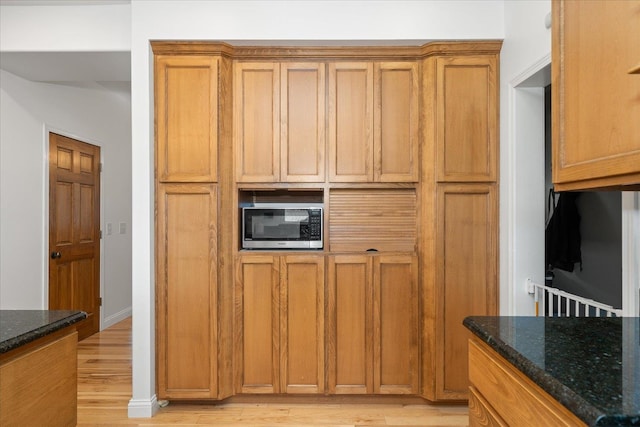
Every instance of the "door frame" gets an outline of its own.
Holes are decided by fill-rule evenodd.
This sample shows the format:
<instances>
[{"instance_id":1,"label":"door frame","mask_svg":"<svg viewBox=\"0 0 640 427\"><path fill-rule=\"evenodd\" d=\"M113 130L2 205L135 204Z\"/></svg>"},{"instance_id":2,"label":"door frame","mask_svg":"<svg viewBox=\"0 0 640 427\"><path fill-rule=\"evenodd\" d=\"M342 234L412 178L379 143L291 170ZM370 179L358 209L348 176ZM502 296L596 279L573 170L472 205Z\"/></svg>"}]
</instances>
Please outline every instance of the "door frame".
<instances>
[{"instance_id":1,"label":"door frame","mask_svg":"<svg viewBox=\"0 0 640 427\"><path fill-rule=\"evenodd\" d=\"M42 269L43 273L42 284L42 293L43 309L48 309L49 293L49 197L49 163L50 159L49 152L49 134L53 133L93 145L100 147L100 164L103 165L104 149L104 144L92 138L83 136L49 125L45 123L43 129L43 166L44 170L43 179L43 213L42 218L43 242ZM102 235L99 244L100 249L99 264L100 271L99 278L99 295L102 299L103 303L100 307L99 324L99 329L102 330L104 325L104 248L104 239ZM100 229L102 234L104 218L104 205L103 201L104 193L104 182L101 172L98 177L100 184L99 208L100 214Z\"/></svg>"},{"instance_id":2,"label":"door frame","mask_svg":"<svg viewBox=\"0 0 640 427\"><path fill-rule=\"evenodd\" d=\"M506 249L501 254L501 266L506 270L500 272L507 277L501 280L501 301L507 300L508 304L500 312L505 315L533 315L533 304L527 301L533 297L526 294L526 279L530 278L537 283L544 284L544 263L535 261L544 255L544 206L534 212L532 217L528 206L524 206L517 195L523 192L523 180L517 179L518 170L525 170L531 167L531 159L539 159L540 150L544 150L544 140L540 146L540 135L529 131L531 126L537 126L544 119L543 115L532 118L532 110L544 110L544 87L550 83L550 75L545 74L551 63L551 54L541 58L508 83L509 110L504 115L508 121L508 137L503 139L509 141L506 150L509 166L502 177L508 181L501 181L502 197L506 199L500 202L506 212L506 230L506 243L501 241L500 247ZM622 192L622 234L621 238L622 252L622 304L623 316L640 316L640 291L638 287L640 280L640 248L640 194L636 192ZM544 180L544 172L536 173L527 175L530 180ZM523 217L528 222L531 234L525 236L522 230ZM538 200L546 200L545 193L541 193ZM521 220L516 230L516 216ZM544 171L535 165L536 170Z\"/></svg>"}]
</instances>

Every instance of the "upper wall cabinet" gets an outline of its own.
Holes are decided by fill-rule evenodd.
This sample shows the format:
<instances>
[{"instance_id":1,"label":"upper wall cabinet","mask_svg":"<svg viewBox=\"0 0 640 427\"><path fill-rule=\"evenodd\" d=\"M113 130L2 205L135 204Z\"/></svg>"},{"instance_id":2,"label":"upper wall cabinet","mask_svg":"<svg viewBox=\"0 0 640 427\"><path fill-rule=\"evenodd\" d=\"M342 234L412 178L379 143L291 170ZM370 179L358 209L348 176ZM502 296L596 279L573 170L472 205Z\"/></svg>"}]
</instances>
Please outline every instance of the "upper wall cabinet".
<instances>
[{"instance_id":1,"label":"upper wall cabinet","mask_svg":"<svg viewBox=\"0 0 640 427\"><path fill-rule=\"evenodd\" d=\"M552 4L552 108L553 180L557 191L612 187L640 184L640 74L633 74L640 68L640 0L611 1L574 1L554 0Z\"/></svg>"},{"instance_id":2,"label":"upper wall cabinet","mask_svg":"<svg viewBox=\"0 0 640 427\"><path fill-rule=\"evenodd\" d=\"M217 182L218 108L218 80L219 58L212 56L156 55L155 60L155 85L156 131L157 179L161 182Z\"/></svg>"},{"instance_id":3,"label":"upper wall cabinet","mask_svg":"<svg viewBox=\"0 0 640 427\"><path fill-rule=\"evenodd\" d=\"M238 182L323 182L325 178L324 166L325 138L325 65L318 63L241 62L234 65L234 137L236 178Z\"/></svg>"},{"instance_id":4,"label":"upper wall cabinet","mask_svg":"<svg viewBox=\"0 0 640 427\"><path fill-rule=\"evenodd\" d=\"M331 182L418 182L418 127L419 71L417 62L338 62L329 64L329 173Z\"/></svg>"},{"instance_id":5,"label":"upper wall cabinet","mask_svg":"<svg viewBox=\"0 0 640 427\"><path fill-rule=\"evenodd\" d=\"M435 117L436 127L436 173L438 182L494 182L497 178L497 151L498 147L497 124L498 116L496 83L497 79L497 59L495 55L441 57L436 60L436 112Z\"/></svg>"}]
</instances>

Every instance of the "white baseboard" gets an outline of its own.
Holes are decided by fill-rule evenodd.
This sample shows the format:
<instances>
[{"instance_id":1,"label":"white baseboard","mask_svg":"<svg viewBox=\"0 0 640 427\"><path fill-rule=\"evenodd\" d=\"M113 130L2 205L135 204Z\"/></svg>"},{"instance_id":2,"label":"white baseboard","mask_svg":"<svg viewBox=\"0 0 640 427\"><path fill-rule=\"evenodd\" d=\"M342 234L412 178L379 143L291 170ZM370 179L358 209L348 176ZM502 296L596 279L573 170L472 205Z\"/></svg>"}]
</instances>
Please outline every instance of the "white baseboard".
<instances>
[{"instance_id":1,"label":"white baseboard","mask_svg":"<svg viewBox=\"0 0 640 427\"><path fill-rule=\"evenodd\" d=\"M103 330L129 317L132 315L132 307L128 307L123 310L110 316L103 319L101 330Z\"/></svg>"},{"instance_id":2,"label":"white baseboard","mask_svg":"<svg viewBox=\"0 0 640 427\"><path fill-rule=\"evenodd\" d=\"M128 406L128 418L149 418L154 416L158 412L159 407L156 395L153 395L150 400L144 399L130 399Z\"/></svg>"}]
</instances>

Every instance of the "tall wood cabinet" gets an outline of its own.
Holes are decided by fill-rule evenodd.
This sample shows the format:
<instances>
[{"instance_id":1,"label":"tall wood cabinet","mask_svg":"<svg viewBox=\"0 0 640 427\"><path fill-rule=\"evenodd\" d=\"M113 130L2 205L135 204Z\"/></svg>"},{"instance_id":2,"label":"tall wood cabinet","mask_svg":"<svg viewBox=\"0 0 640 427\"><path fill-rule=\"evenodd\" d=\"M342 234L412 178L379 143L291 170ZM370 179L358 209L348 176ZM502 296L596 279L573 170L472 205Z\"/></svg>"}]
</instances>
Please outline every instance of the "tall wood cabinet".
<instances>
[{"instance_id":1,"label":"tall wood cabinet","mask_svg":"<svg viewBox=\"0 0 640 427\"><path fill-rule=\"evenodd\" d=\"M462 400L468 397L465 315L497 314L498 97L498 58L501 42L451 42L412 47L235 47L219 42L152 42L155 58L156 170L156 345L158 395L159 399L220 400L237 394L250 395L392 395L421 396L431 401ZM246 203L296 199L324 201L324 249L317 251L252 251L240 249L240 208Z\"/></svg>"},{"instance_id":2,"label":"tall wood cabinet","mask_svg":"<svg viewBox=\"0 0 640 427\"><path fill-rule=\"evenodd\" d=\"M575 1L553 0L552 5L552 140L553 151L552 164L554 187L558 191L596 188L608 188L628 185L640 187L640 0L623 0Z\"/></svg>"},{"instance_id":3,"label":"tall wood cabinet","mask_svg":"<svg viewBox=\"0 0 640 427\"><path fill-rule=\"evenodd\" d=\"M422 346L424 360L423 371L423 395L432 400L460 400L468 398L467 332L461 322L468 315L498 315L498 284L497 280L498 256L498 169L497 156L498 150L497 131L498 109L498 53L472 55L428 58L423 65L424 87L431 81L434 91L423 95L424 110L427 115L423 148L423 201L422 218L424 242L422 264L424 292L422 313L425 321Z\"/></svg>"},{"instance_id":4,"label":"tall wood cabinet","mask_svg":"<svg viewBox=\"0 0 640 427\"><path fill-rule=\"evenodd\" d=\"M229 178L226 166L219 168L219 161L229 159L228 136L229 123L227 86L230 74L229 60L217 55L184 55L164 54L164 45L158 45L155 58L156 162L156 299L157 373L158 397L162 399L185 399L218 398L229 394L231 375L226 373L227 364L218 360L230 352L230 297L231 286L224 284L231 278L230 265L226 263L229 237L219 232L227 220L219 216L219 209L227 206Z\"/></svg>"}]
</instances>

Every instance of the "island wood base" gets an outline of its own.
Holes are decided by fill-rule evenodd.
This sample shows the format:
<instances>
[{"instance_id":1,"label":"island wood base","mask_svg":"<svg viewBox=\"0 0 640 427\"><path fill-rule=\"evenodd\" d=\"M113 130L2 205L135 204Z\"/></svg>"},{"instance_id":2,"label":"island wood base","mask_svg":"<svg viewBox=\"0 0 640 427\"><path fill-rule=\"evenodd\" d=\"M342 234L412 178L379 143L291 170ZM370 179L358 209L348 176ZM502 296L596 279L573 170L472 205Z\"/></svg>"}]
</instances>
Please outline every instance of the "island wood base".
<instances>
[{"instance_id":1,"label":"island wood base","mask_svg":"<svg viewBox=\"0 0 640 427\"><path fill-rule=\"evenodd\" d=\"M77 420L77 334L74 326L46 336L0 356L0 425L4 427L19 426L76 426Z\"/></svg>"},{"instance_id":2,"label":"island wood base","mask_svg":"<svg viewBox=\"0 0 640 427\"><path fill-rule=\"evenodd\" d=\"M471 338L469 342L469 374L470 388L469 411L469 426L579 426L587 426L565 407L534 383L505 359L487 345L476 338Z\"/></svg>"}]
</instances>

